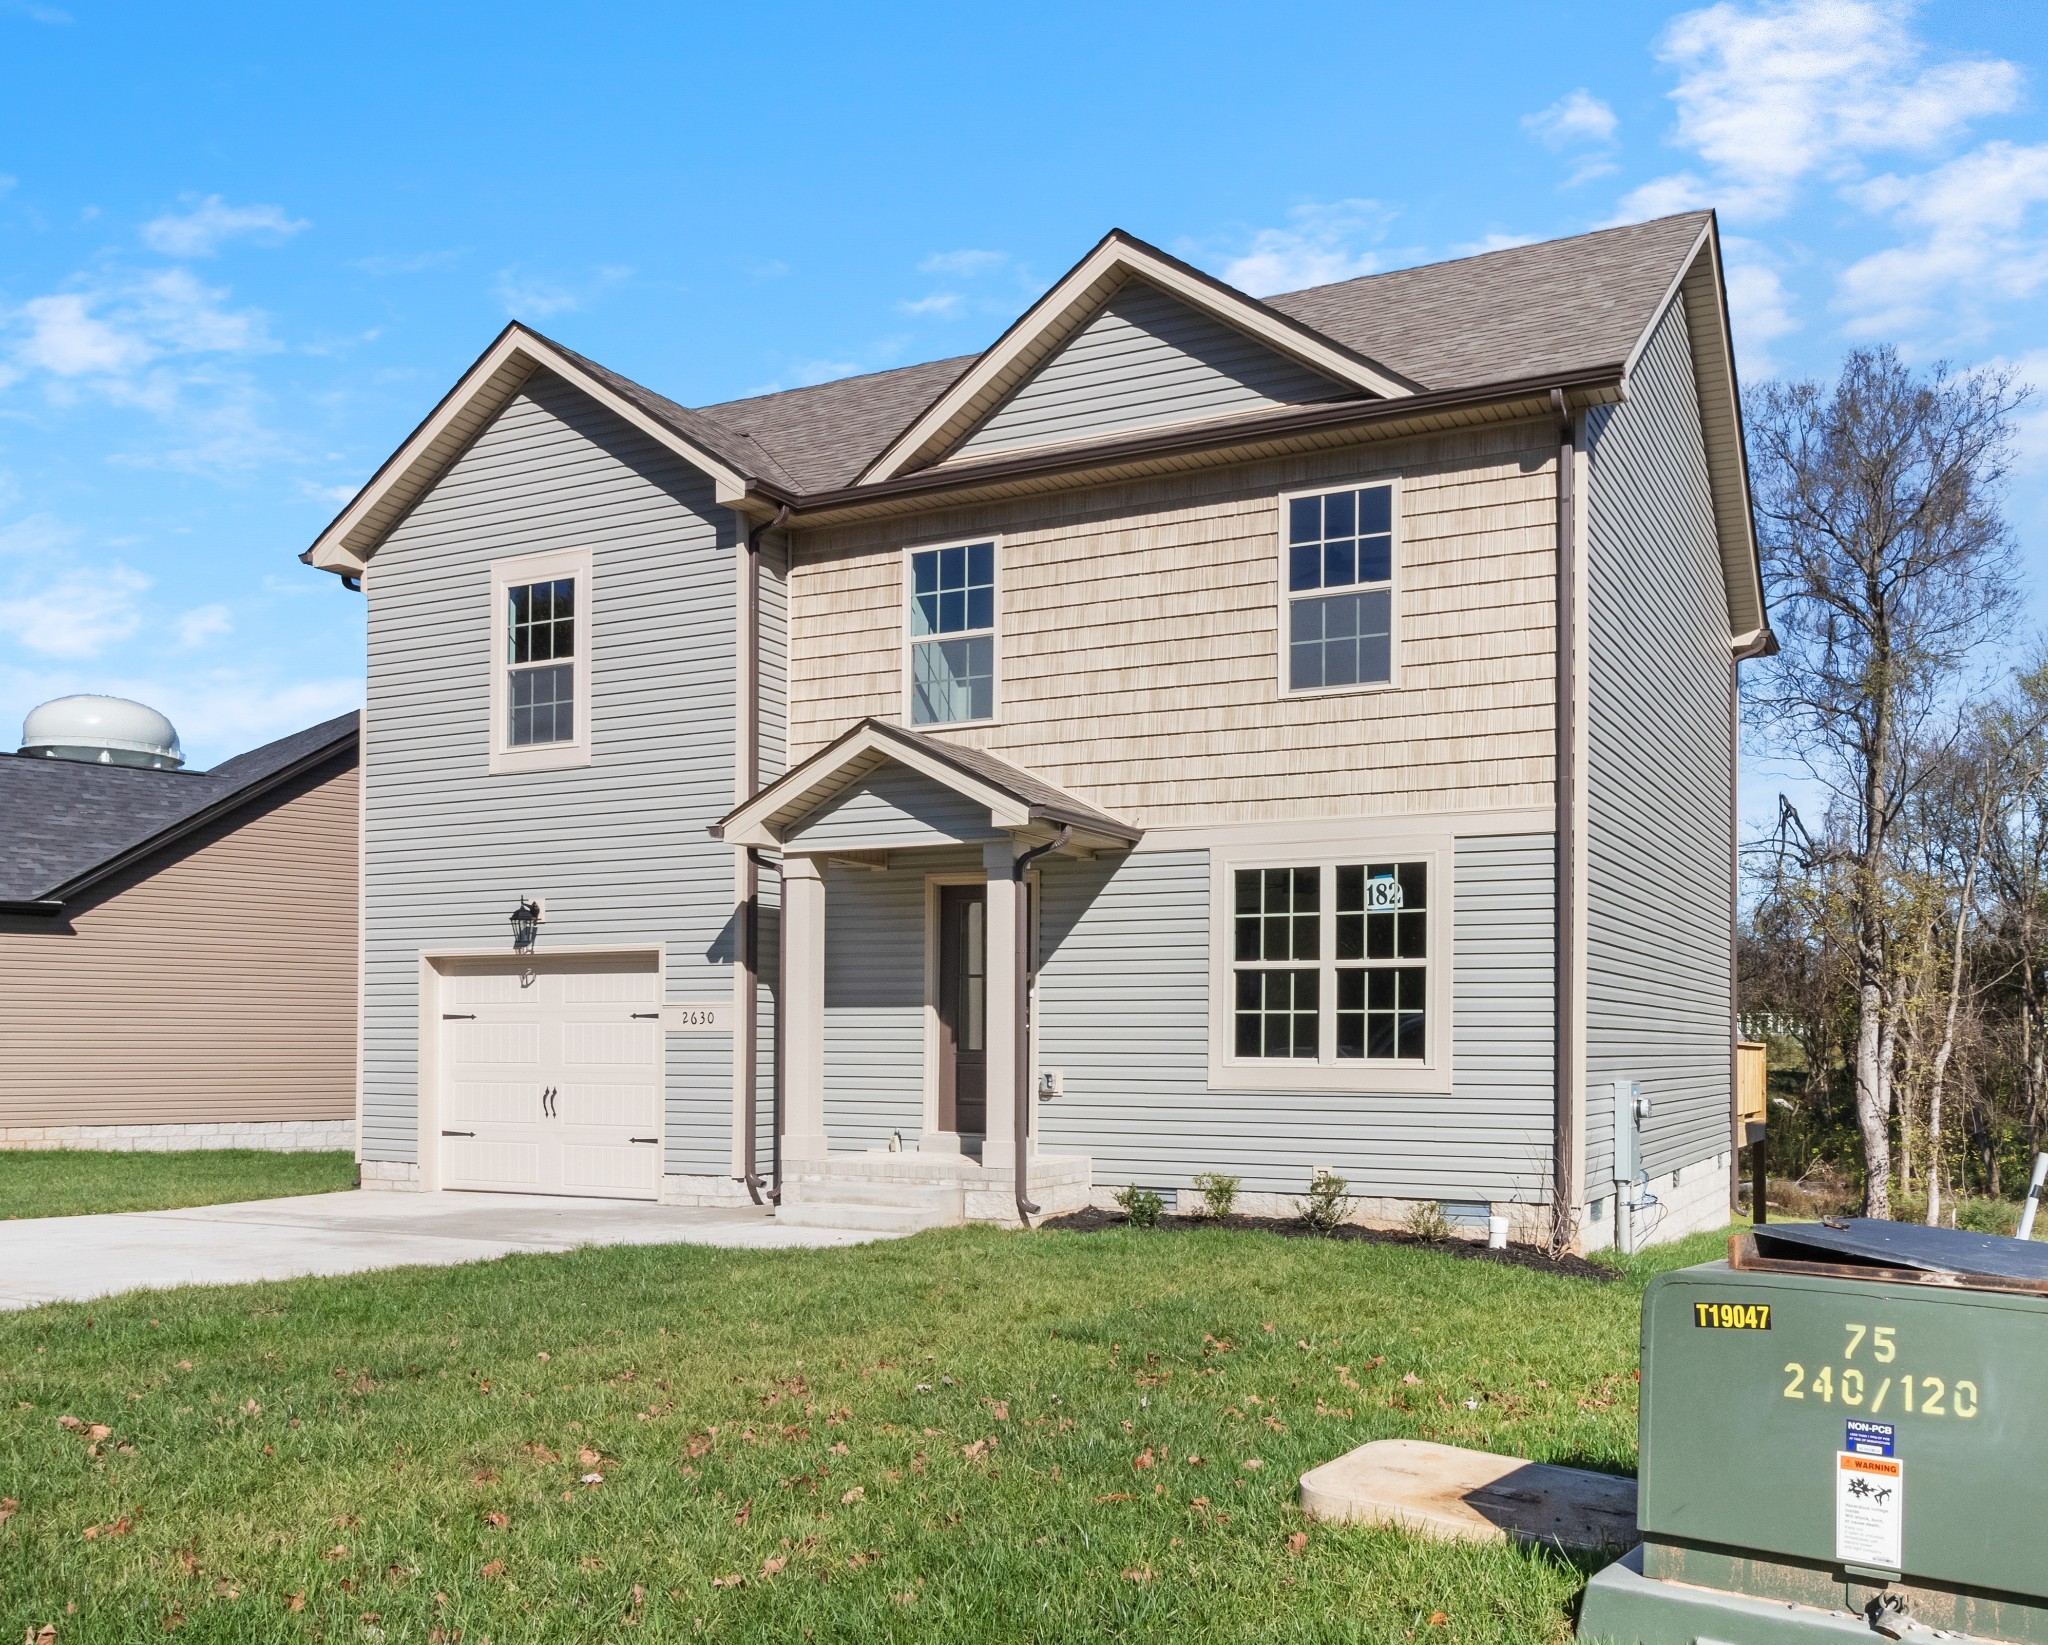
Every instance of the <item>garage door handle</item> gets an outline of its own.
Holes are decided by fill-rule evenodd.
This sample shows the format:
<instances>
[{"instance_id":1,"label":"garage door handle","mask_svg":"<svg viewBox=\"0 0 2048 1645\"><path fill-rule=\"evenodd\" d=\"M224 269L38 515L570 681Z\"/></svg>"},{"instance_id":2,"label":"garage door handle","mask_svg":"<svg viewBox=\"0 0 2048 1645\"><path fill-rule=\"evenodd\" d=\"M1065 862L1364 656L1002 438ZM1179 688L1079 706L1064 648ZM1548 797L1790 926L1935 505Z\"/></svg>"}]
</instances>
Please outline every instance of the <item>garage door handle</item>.
<instances>
[{"instance_id":1,"label":"garage door handle","mask_svg":"<svg viewBox=\"0 0 2048 1645\"><path fill-rule=\"evenodd\" d=\"M659 1020L661 1012L651 1012L632 1013L632 1020Z\"/></svg>"},{"instance_id":2,"label":"garage door handle","mask_svg":"<svg viewBox=\"0 0 2048 1645\"><path fill-rule=\"evenodd\" d=\"M477 1020L475 1013L442 1013L442 1020Z\"/></svg>"},{"instance_id":3,"label":"garage door handle","mask_svg":"<svg viewBox=\"0 0 2048 1645\"><path fill-rule=\"evenodd\" d=\"M444 1137L468 1137L472 1138L477 1134L472 1131L442 1130L440 1134Z\"/></svg>"},{"instance_id":4,"label":"garage door handle","mask_svg":"<svg viewBox=\"0 0 2048 1645\"><path fill-rule=\"evenodd\" d=\"M658 1143L658 1138L652 1137L633 1137L628 1140L636 1144L654 1144Z\"/></svg>"}]
</instances>

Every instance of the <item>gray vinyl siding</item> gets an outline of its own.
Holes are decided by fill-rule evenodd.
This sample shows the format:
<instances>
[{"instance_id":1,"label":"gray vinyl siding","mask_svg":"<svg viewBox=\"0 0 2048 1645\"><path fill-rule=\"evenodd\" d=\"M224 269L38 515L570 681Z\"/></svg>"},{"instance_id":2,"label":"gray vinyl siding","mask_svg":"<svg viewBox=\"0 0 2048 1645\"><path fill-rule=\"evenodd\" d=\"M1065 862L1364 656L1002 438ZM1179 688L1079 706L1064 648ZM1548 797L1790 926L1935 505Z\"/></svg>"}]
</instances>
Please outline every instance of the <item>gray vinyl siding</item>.
<instances>
[{"instance_id":1,"label":"gray vinyl siding","mask_svg":"<svg viewBox=\"0 0 2048 1645\"><path fill-rule=\"evenodd\" d=\"M1001 837L986 808L918 772L889 763L862 777L789 832L785 844L804 849L874 847L904 848L993 841Z\"/></svg>"},{"instance_id":2,"label":"gray vinyl siding","mask_svg":"<svg viewBox=\"0 0 2048 1645\"><path fill-rule=\"evenodd\" d=\"M1587 917L1587 1191L1595 1197L1611 1190L1613 1079L1637 1078L1653 1109L1643 1133L1643 1164L1653 1177L1711 1157L1728 1147L1730 1123L1730 853L1729 643L1718 551L1684 311L1672 305L1631 379L1628 402L1596 412L1589 427Z\"/></svg>"},{"instance_id":3,"label":"gray vinyl siding","mask_svg":"<svg viewBox=\"0 0 2048 1645\"><path fill-rule=\"evenodd\" d=\"M825 1125L834 1152L885 1147L892 1131L901 1131L908 1146L915 1147L924 1124L926 874L980 871L979 850L921 852L910 864L882 872L828 867L826 874Z\"/></svg>"},{"instance_id":4,"label":"gray vinyl siding","mask_svg":"<svg viewBox=\"0 0 2048 1645\"><path fill-rule=\"evenodd\" d=\"M1332 399L1345 392L1341 386L1139 279L1126 284L962 443L958 452L984 455L1003 450L1220 415Z\"/></svg>"},{"instance_id":5,"label":"gray vinyl siding","mask_svg":"<svg viewBox=\"0 0 2048 1645\"><path fill-rule=\"evenodd\" d=\"M411 511L372 560L368 576L367 900L364 1157L376 1161L417 1159L418 959L421 949L506 947L511 909L523 893L547 900L538 950L599 945L666 945L668 998L730 999L732 857L703 830L731 805L735 650L731 514L716 505L710 481L555 377L535 376ZM594 553L590 767L499 776L488 773L490 671L497 661L489 568L501 557L575 547ZM676 1033L667 1037L666 1170L725 1174L730 1167L731 1036Z\"/></svg>"},{"instance_id":6,"label":"gray vinyl siding","mask_svg":"<svg viewBox=\"0 0 2048 1645\"><path fill-rule=\"evenodd\" d=\"M1453 1089L1448 1095L1242 1092L1210 1089L1208 1074L1210 867L1205 851L1162 852L1050 865L1043 871L1038 1065L1063 1071L1064 1095L1039 1105L1041 1151L1089 1155L1097 1183L1187 1187L1195 1173L1216 1169L1240 1175L1247 1191L1299 1192L1316 1166L1331 1166L1368 1196L1537 1202L1545 1198L1552 1108L1552 837L1542 835L1461 838L1454 853Z\"/></svg>"}]
</instances>

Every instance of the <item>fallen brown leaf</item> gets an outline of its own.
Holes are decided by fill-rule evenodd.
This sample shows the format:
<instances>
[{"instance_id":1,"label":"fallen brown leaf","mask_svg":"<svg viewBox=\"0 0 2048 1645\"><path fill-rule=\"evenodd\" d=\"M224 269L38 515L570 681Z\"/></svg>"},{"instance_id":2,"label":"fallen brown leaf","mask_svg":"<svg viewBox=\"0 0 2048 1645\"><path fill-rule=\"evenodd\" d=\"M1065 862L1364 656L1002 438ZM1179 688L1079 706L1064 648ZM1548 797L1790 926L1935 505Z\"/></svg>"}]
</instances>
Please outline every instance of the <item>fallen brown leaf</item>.
<instances>
[{"instance_id":1,"label":"fallen brown leaf","mask_svg":"<svg viewBox=\"0 0 2048 1645\"><path fill-rule=\"evenodd\" d=\"M18 1511L19 1505L16 1499L9 1497L0 1498L0 1524L3 1524Z\"/></svg>"},{"instance_id":2,"label":"fallen brown leaf","mask_svg":"<svg viewBox=\"0 0 2048 1645\"><path fill-rule=\"evenodd\" d=\"M1153 1467L1155 1459L1153 1451L1149 1447L1131 1460L1133 1469L1139 1471L1147 1470Z\"/></svg>"},{"instance_id":3,"label":"fallen brown leaf","mask_svg":"<svg viewBox=\"0 0 2048 1645\"><path fill-rule=\"evenodd\" d=\"M286 1609L291 1612L303 1611L305 1604L305 1591L297 1591L286 1597Z\"/></svg>"},{"instance_id":4,"label":"fallen brown leaf","mask_svg":"<svg viewBox=\"0 0 2048 1645\"><path fill-rule=\"evenodd\" d=\"M1307 1532L1298 1531L1291 1534L1287 1539L1286 1545L1290 1555L1298 1555L1304 1551L1308 1542Z\"/></svg>"},{"instance_id":5,"label":"fallen brown leaf","mask_svg":"<svg viewBox=\"0 0 2048 1645\"><path fill-rule=\"evenodd\" d=\"M1007 1421L1009 1417L1009 1406L1007 1400L984 1399L981 1403L988 1408L995 1419L999 1421Z\"/></svg>"},{"instance_id":6,"label":"fallen brown leaf","mask_svg":"<svg viewBox=\"0 0 2048 1645\"><path fill-rule=\"evenodd\" d=\"M727 1576L713 1578L711 1585L714 1589L729 1588L736 1588L745 1584L746 1578L738 1574L732 1574Z\"/></svg>"},{"instance_id":7,"label":"fallen brown leaf","mask_svg":"<svg viewBox=\"0 0 2048 1645\"><path fill-rule=\"evenodd\" d=\"M345 1545L337 1544L326 1550L323 1557L330 1561L339 1561L349 1558L349 1550Z\"/></svg>"},{"instance_id":8,"label":"fallen brown leaf","mask_svg":"<svg viewBox=\"0 0 2048 1645\"><path fill-rule=\"evenodd\" d=\"M846 1491L841 1498L842 1505L849 1505L863 1501L865 1494L863 1487L855 1486Z\"/></svg>"},{"instance_id":9,"label":"fallen brown leaf","mask_svg":"<svg viewBox=\"0 0 2048 1645\"><path fill-rule=\"evenodd\" d=\"M505 1512L495 1511L483 1515L484 1522L489 1526L495 1529L504 1529L509 1523L509 1517Z\"/></svg>"},{"instance_id":10,"label":"fallen brown leaf","mask_svg":"<svg viewBox=\"0 0 2048 1645\"><path fill-rule=\"evenodd\" d=\"M1125 1569L1121 1573L1123 1579L1135 1583L1141 1584L1148 1583L1154 1580L1154 1573L1148 1565L1143 1567Z\"/></svg>"},{"instance_id":11,"label":"fallen brown leaf","mask_svg":"<svg viewBox=\"0 0 2048 1645\"><path fill-rule=\"evenodd\" d=\"M494 1580L503 1576L506 1567L504 1561L494 1559L483 1566L479 1573L480 1577L485 1580Z\"/></svg>"},{"instance_id":12,"label":"fallen brown leaf","mask_svg":"<svg viewBox=\"0 0 2048 1645\"><path fill-rule=\"evenodd\" d=\"M766 1557L763 1562L762 1573L763 1577L770 1577L780 1572L787 1563L786 1556Z\"/></svg>"},{"instance_id":13,"label":"fallen brown leaf","mask_svg":"<svg viewBox=\"0 0 2048 1645\"><path fill-rule=\"evenodd\" d=\"M1440 1610L1432 1612L1428 1619L1428 1626L1439 1627L1447 1625L1450 1619L1446 1613Z\"/></svg>"},{"instance_id":14,"label":"fallen brown leaf","mask_svg":"<svg viewBox=\"0 0 2048 1645\"><path fill-rule=\"evenodd\" d=\"M1263 1467L1263 1459L1255 1458L1249 1458L1240 1465L1243 1470L1257 1470Z\"/></svg>"},{"instance_id":15,"label":"fallen brown leaf","mask_svg":"<svg viewBox=\"0 0 2048 1645\"><path fill-rule=\"evenodd\" d=\"M1419 1386L1423 1380L1413 1372L1405 1373L1401 1378L1402 1384L1410 1386Z\"/></svg>"}]
</instances>

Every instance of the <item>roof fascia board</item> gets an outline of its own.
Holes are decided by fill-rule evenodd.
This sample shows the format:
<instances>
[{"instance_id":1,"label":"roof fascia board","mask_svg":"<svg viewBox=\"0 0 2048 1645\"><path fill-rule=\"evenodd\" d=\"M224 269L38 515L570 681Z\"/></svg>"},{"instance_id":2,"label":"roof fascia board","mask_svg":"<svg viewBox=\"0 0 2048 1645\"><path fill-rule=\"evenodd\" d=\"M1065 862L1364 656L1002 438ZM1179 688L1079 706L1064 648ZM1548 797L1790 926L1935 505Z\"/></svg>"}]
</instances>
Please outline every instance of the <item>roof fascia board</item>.
<instances>
[{"instance_id":1,"label":"roof fascia board","mask_svg":"<svg viewBox=\"0 0 2048 1645\"><path fill-rule=\"evenodd\" d=\"M1549 392L1560 388L1576 409L1621 398L1622 366L1616 363L1465 389L1416 392L1398 400L1344 401L1226 420L1213 419L1110 441L1033 450L970 465L945 465L917 470L886 481L865 482L805 495L792 505L792 519L807 526L855 518L895 499L916 507L933 494L966 493L1034 478L1052 478L1087 484L1099 472L1149 460L1199 455L1232 461L1237 447L1254 456L1298 435L1359 428L1382 438L1399 437L1411 425L1427 425L1444 415L1496 408L1508 416L1551 415Z\"/></svg>"},{"instance_id":2,"label":"roof fascia board","mask_svg":"<svg viewBox=\"0 0 2048 1645\"><path fill-rule=\"evenodd\" d=\"M937 455L977 424L1014 387L1077 330L1126 279L1143 277L1198 309L1339 382L1392 400L1415 393L1413 385L1243 294L1115 230L1030 308L862 473L855 485L884 482Z\"/></svg>"},{"instance_id":3,"label":"roof fascia board","mask_svg":"<svg viewBox=\"0 0 2048 1645\"><path fill-rule=\"evenodd\" d=\"M899 763L989 809L993 826L1006 829L1024 827L1032 820L1030 808L1015 797L864 721L735 809L715 827L716 836L736 845L780 850L783 841L775 826L787 813L812 811L875 767L874 756Z\"/></svg>"},{"instance_id":4,"label":"roof fascia board","mask_svg":"<svg viewBox=\"0 0 2048 1645\"><path fill-rule=\"evenodd\" d=\"M1731 644L1738 652L1758 645L1768 626L1740 397L1716 216L1711 214L1629 353L1625 371L1632 374L1673 302L1684 302L1722 561Z\"/></svg>"},{"instance_id":5,"label":"roof fascia board","mask_svg":"<svg viewBox=\"0 0 2048 1645\"><path fill-rule=\"evenodd\" d=\"M349 576L360 575L373 552L419 497L536 370L544 368L560 375L613 413L711 477L720 503L731 507L763 488L699 445L690 441L593 377L538 336L516 323L509 325L313 543L306 557L314 567Z\"/></svg>"},{"instance_id":6,"label":"roof fascia board","mask_svg":"<svg viewBox=\"0 0 2048 1645\"><path fill-rule=\"evenodd\" d=\"M40 902L49 904L52 913L127 868L169 848L223 818L272 793L307 772L339 757L345 750L359 743L360 729L345 732L273 772L252 781L185 816L50 891Z\"/></svg>"}]
</instances>

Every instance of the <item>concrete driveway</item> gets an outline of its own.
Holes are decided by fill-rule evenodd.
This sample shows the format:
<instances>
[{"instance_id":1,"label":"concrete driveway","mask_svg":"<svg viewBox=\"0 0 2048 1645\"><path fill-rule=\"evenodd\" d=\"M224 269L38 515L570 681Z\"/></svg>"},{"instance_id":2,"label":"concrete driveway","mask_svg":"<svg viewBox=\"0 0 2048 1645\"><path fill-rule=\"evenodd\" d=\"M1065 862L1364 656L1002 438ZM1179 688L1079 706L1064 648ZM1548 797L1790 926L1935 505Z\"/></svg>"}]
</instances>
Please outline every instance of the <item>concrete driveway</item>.
<instances>
[{"instance_id":1,"label":"concrete driveway","mask_svg":"<svg viewBox=\"0 0 2048 1645\"><path fill-rule=\"evenodd\" d=\"M679 1207L627 1201L458 1192L420 1193L361 1190L176 1210L0 1221L0 1309L17 1309L54 1301L80 1301L140 1288L267 1281L416 1265L455 1265L521 1252L561 1252L588 1245L691 1243L754 1249L842 1246L893 1236L876 1232L780 1226L764 1209Z\"/></svg>"}]
</instances>

